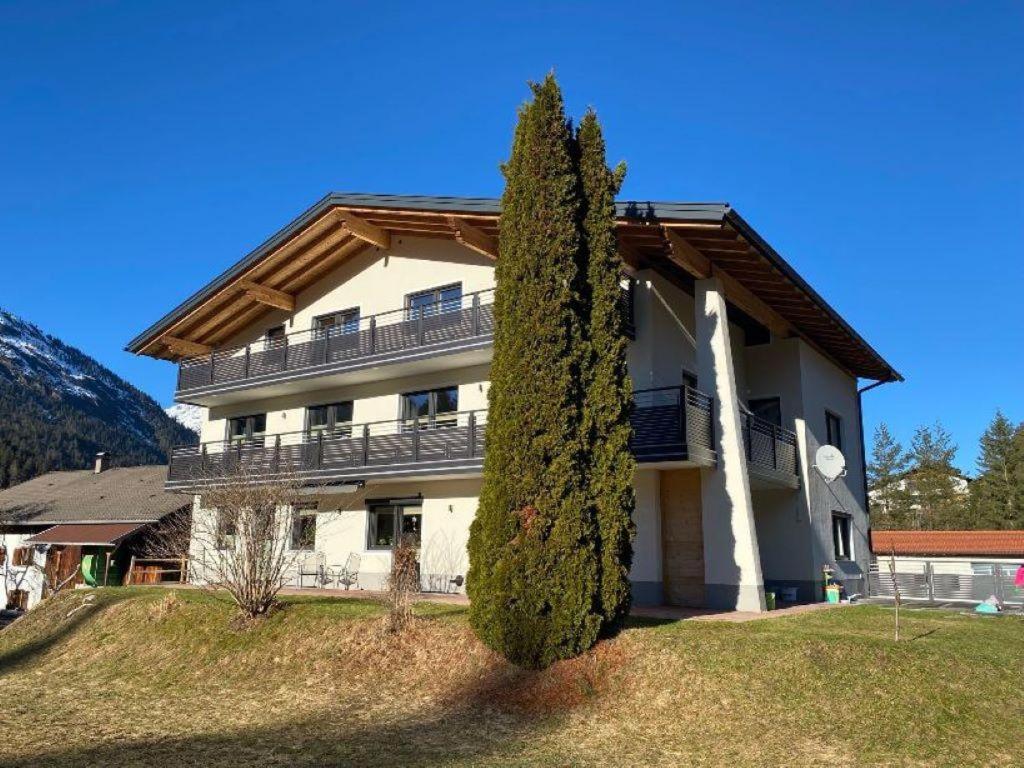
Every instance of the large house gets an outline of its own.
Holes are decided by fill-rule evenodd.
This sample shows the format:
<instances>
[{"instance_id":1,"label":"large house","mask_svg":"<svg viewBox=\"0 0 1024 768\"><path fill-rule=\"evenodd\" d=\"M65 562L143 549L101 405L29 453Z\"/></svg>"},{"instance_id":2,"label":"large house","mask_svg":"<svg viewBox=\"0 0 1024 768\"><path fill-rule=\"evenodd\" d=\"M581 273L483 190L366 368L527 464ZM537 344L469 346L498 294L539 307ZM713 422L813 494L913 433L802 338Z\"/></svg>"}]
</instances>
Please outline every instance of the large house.
<instances>
[{"instance_id":1,"label":"large house","mask_svg":"<svg viewBox=\"0 0 1024 768\"><path fill-rule=\"evenodd\" d=\"M253 478L300 477L310 488L289 514L292 539L337 567L359 556L359 585L378 588L389 570L391 544L403 533L418 536L424 589L460 589L468 566L465 546L479 495L486 430L500 201L493 199L331 193L130 342L128 351L178 363L176 400L204 408L201 444L173 450L166 487L193 496L196 521L217 515L203 506L203 490L242 468ZM800 600L820 599L822 567L832 566L851 592L861 592L870 557L858 380L899 381L900 375L728 205L652 202L618 203L618 239L622 261L622 303L630 331L629 366L635 392L634 449L637 460L634 563L631 575L636 601L764 610L766 589L794 589ZM829 443L846 455L846 475L830 483L814 468L815 450ZM194 563L208 555L192 547Z\"/></svg>"}]
</instances>

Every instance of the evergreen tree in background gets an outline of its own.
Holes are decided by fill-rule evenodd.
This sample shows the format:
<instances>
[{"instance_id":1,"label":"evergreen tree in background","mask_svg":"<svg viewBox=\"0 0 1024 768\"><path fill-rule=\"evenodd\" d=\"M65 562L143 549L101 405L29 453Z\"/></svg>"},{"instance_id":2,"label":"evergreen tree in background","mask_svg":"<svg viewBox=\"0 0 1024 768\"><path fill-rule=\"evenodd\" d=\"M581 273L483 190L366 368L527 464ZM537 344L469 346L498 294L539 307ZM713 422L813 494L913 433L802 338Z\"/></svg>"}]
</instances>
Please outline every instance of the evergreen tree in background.
<instances>
[{"instance_id":1,"label":"evergreen tree in background","mask_svg":"<svg viewBox=\"0 0 1024 768\"><path fill-rule=\"evenodd\" d=\"M607 166L603 134L595 112L588 109L576 133L583 202L583 238L585 261L585 333L588 341L589 363L584 369L584 451L589 460L588 491L596 518L598 535L600 607L607 631L616 628L629 612L631 593L629 577L635 528L632 518L635 502L633 484L635 461L630 449L632 388L627 366L627 344L620 303L620 265L615 234L615 199L626 170L621 164L613 172Z\"/></svg>"},{"instance_id":2,"label":"evergreen tree in background","mask_svg":"<svg viewBox=\"0 0 1024 768\"><path fill-rule=\"evenodd\" d=\"M892 435L884 422L875 429L872 456L867 469L870 494L871 521L872 527L882 530L894 530L905 529L911 525L910 499L906 485L906 474L909 463L909 458L902 446Z\"/></svg>"},{"instance_id":3,"label":"evergreen tree in background","mask_svg":"<svg viewBox=\"0 0 1024 768\"><path fill-rule=\"evenodd\" d=\"M520 109L511 155L503 170L505 177L496 278L494 343L483 481L478 511L470 530L468 586L471 624L484 643L520 666L539 668L584 651L596 642L603 623L598 596L599 557L596 525L585 482L589 462L584 454L582 373L586 354L583 302L586 274L582 271L581 188L572 133L565 116L561 91L551 74L540 85L531 85L534 98Z\"/></svg>"},{"instance_id":4,"label":"evergreen tree in background","mask_svg":"<svg viewBox=\"0 0 1024 768\"><path fill-rule=\"evenodd\" d=\"M933 427L922 426L917 429L913 438L910 452L913 469L908 476L909 489L913 496L912 505L912 529L943 529L974 528L971 519L967 497L958 490L959 473L953 465L957 449L950 433L937 421Z\"/></svg>"},{"instance_id":5,"label":"evergreen tree in background","mask_svg":"<svg viewBox=\"0 0 1024 768\"><path fill-rule=\"evenodd\" d=\"M998 411L980 439L980 454L977 462L978 476L971 486L971 505L977 527L987 529L1015 529L1024 528L1024 424L1014 426L1001 411Z\"/></svg>"}]
</instances>

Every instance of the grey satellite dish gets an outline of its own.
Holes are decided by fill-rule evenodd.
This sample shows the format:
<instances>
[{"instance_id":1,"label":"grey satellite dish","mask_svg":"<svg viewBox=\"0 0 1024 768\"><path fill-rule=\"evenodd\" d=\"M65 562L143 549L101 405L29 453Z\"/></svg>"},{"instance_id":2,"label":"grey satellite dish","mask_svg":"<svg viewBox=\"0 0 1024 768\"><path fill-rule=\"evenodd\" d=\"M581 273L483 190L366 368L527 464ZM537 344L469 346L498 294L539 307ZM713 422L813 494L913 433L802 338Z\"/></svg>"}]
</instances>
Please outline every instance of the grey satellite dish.
<instances>
[{"instance_id":1,"label":"grey satellite dish","mask_svg":"<svg viewBox=\"0 0 1024 768\"><path fill-rule=\"evenodd\" d=\"M823 445L817 449L815 456L815 467L827 482L832 482L846 474L846 464L845 459L841 451L836 447L829 445Z\"/></svg>"}]
</instances>

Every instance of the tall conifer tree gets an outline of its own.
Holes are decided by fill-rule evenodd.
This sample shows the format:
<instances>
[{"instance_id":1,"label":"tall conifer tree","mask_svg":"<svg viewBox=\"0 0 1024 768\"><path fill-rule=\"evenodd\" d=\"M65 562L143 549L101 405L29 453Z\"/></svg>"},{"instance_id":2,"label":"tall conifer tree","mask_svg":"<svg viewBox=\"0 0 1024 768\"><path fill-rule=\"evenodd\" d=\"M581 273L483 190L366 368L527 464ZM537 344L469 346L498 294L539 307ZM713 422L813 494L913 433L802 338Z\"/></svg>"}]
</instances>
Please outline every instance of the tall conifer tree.
<instances>
[{"instance_id":1,"label":"tall conifer tree","mask_svg":"<svg viewBox=\"0 0 1024 768\"><path fill-rule=\"evenodd\" d=\"M538 668L579 653L595 643L603 623L598 595L599 557L596 526L586 487L587 461L584 454L582 370L585 364L582 255L580 182L571 128L566 120L560 88L550 74L541 85L532 85L533 100L521 108L510 159L503 169L506 178L496 270L495 327L483 485L469 543L470 567L467 588L471 598L470 620L478 636L490 647L521 666Z\"/></svg>"},{"instance_id":2,"label":"tall conifer tree","mask_svg":"<svg viewBox=\"0 0 1024 768\"><path fill-rule=\"evenodd\" d=\"M632 559L635 460L629 448L632 388L627 366L627 343L620 304L620 265L615 236L615 198L625 173L624 164L611 171L607 165L603 134L595 112L589 109L581 122L577 134L583 206L584 269L587 279L585 289L585 328L589 349L588 365L584 368L584 452L588 459L588 490L598 529L600 606L606 629L612 629L624 619L630 607L629 571Z\"/></svg>"},{"instance_id":3,"label":"tall conifer tree","mask_svg":"<svg viewBox=\"0 0 1024 768\"><path fill-rule=\"evenodd\" d=\"M1015 425L1000 411L998 411L980 439L980 454L977 461L978 477L971 485L970 492L975 523L978 528L1007 529L1024 528L1024 424Z\"/></svg>"},{"instance_id":4,"label":"tall conifer tree","mask_svg":"<svg viewBox=\"0 0 1024 768\"><path fill-rule=\"evenodd\" d=\"M871 460L867 468L871 503L872 527L883 530L907 528L911 522L910 498L906 483L906 475L909 459L901 444L894 438L885 423L881 423L874 433L874 443Z\"/></svg>"}]
</instances>

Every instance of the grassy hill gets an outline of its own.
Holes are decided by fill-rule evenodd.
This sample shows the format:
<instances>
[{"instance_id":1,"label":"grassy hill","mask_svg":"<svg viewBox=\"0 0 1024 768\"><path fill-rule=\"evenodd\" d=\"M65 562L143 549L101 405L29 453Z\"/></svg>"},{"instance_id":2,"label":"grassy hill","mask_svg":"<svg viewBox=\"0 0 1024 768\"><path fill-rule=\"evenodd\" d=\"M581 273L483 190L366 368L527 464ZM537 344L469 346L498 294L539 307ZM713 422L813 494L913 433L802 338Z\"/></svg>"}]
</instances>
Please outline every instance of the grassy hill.
<instances>
[{"instance_id":1,"label":"grassy hill","mask_svg":"<svg viewBox=\"0 0 1024 768\"><path fill-rule=\"evenodd\" d=\"M314 765L406 766L475 765L1005 765L1018 764L1024 739L1024 619L914 611L905 621L906 642L892 643L890 611L869 606L745 623L689 622L636 624L586 656L537 673L521 672L501 662L474 640L460 607L420 604L417 626L399 640L381 638L381 607L365 600L295 599L253 631L230 630L230 607L203 592L135 588L104 590L92 607L81 608L83 592L60 596L0 633L0 764L5 766Z\"/></svg>"}]
</instances>

